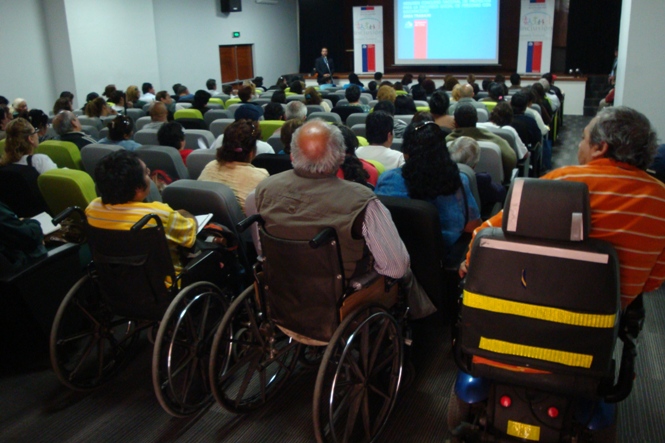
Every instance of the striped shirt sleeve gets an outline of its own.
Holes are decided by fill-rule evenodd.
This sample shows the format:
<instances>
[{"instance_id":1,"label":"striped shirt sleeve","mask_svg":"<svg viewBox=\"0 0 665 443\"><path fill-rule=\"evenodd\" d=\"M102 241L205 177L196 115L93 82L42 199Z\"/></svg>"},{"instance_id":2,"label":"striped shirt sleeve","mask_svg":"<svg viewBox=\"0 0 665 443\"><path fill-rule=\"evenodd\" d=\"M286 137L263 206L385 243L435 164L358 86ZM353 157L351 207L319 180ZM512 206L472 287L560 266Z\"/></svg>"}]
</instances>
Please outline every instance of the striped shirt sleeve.
<instances>
[{"instance_id":1,"label":"striped shirt sleeve","mask_svg":"<svg viewBox=\"0 0 665 443\"><path fill-rule=\"evenodd\" d=\"M393 222L389 210L377 199L373 199L368 202L362 227L362 233L367 245L375 260L374 267L377 272L382 275L393 278L401 278L407 272L410 262L410 258L405 246L401 239Z\"/></svg>"}]
</instances>

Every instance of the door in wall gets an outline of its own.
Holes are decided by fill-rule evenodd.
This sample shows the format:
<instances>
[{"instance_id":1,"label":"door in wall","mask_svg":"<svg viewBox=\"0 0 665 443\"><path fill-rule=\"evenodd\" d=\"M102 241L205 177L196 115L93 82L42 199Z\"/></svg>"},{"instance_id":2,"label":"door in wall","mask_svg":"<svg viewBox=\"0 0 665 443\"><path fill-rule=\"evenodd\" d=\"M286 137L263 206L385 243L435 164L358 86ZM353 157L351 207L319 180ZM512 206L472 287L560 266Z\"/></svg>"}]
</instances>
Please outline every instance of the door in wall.
<instances>
[{"instance_id":1,"label":"door in wall","mask_svg":"<svg viewBox=\"0 0 665 443\"><path fill-rule=\"evenodd\" d=\"M247 44L245 45L220 45L219 50L220 64L222 83L230 83L254 78L253 63L253 44Z\"/></svg>"}]
</instances>

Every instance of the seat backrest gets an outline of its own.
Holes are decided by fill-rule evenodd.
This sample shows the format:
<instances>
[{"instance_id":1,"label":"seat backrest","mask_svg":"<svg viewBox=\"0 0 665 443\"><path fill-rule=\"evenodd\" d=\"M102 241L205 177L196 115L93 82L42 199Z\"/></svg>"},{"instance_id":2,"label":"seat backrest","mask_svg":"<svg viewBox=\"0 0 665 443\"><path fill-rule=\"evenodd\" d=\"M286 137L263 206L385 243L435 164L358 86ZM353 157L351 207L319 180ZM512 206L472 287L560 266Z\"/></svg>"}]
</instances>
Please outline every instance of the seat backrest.
<instances>
[{"instance_id":1,"label":"seat backrest","mask_svg":"<svg viewBox=\"0 0 665 443\"><path fill-rule=\"evenodd\" d=\"M205 150L198 149L200 150L195 150L189 154L187 158L187 162L186 166L189 174L190 179L194 180L198 179L199 176L207 164L216 159L217 150L213 149Z\"/></svg>"},{"instance_id":2,"label":"seat backrest","mask_svg":"<svg viewBox=\"0 0 665 443\"><path fill-rule=\"evenodd\" d=\"M99 132L99 139L97 140L100 140L104 138L108 138L109 130L109 128L107 127L103 127Z\"/></svg>"},{"instance_id":3,"label":"seat backrest","mask_svg":"<svg viewBox=\"0 0 665 443\"><path fill-rule=\"evenodd\" d=\"M142 109L136 108L128 108L126 111L126 115L132 119L135 124L139 118L146 116L146 112Z\"/></svg>"},{"instance_id":4,"label":"seat backrest","mask_svg":"<svg viewBox=\"0 0 665 443\"><path fill-rule=\"evenodd\" d=\"M497 135L507 141L515 153L518 160L520 157L519 151L514 133L506 129L494 127L492 126L484 127L484 128Z\"/></svg>"},{"instance_id":5,"label":"seat backrest","mask_svg":"<svg viewBox=\"0 0 665 443\"><path fill-rule=\"evenodd\" d=\"M262 253L265 258L263 265L265 280L265 298L273 320L276 324L300 335L323 342L328 342L339 325L339 303L345 292L344 274L336 235L332 236L317 248L310 247L310 239L300 240L286 240L275 237L260 228Z\"/></svg>"},{"instance_id":6,"label":"seat backrest","mask_svg":"<svg viewBox=\"0 0 665 443\"><path fill-rule=\"evenodd\" d=\"M348 116L346 121L346 125L350 128L358 124L363 124L366 122L367 116L370 114L366 113L356 113Z\"/></svg>"},{"instance_id":7,"label":"seat backrest","mask_svg":"<svg viewBox=\"0 0 665 443\"><path fill-rule=\"evenodd\" d=\"M480 158L475 170L478 172L485 172L489 174L494 182L501 184L503 183L504 177L500 148L495 143L487 141L477 141L480 148Z\"/></svg>"},{"instance_id":8,"label":"seat backrest","mask_svg":"<svg viewBox=\"0 0 665 443\"><path fill-rule=\"evenodd\" d=\"M392 144L391 145L391 149L401 152L402 150L403 139L399 138L393 138Z\"/></svg>"},{"instance_id":9,"label":"seat backrest","mask_svg":"<svg viewBox=\"0 0 665 443\"><path fill-rule=\"evenodd\" d=\"M209 125L209 129L212 134L216 138L223 134L225 129L236 120L232 118L221 118L215 120Z\"/></svg>"},{"instance_id":10,"label":"seat backrest","mask_svg":"<svg viewBox=\"0 0 665 443\"><path fill-rule=\"evenodd\" d=\"M165 171L173 180L185 179L189 178L189 174L177 149L169 146L147 145L143 145L135 151L151 171L160 170Z\"/></svg>"},{"instance_id":11,"label":"seat backrest","mask_svg":"<svg viewBox=\"0 0 665 443\"><path fill-rule=\"evenodd\" d=\"M81 150L81 157L84 170L91 176L94 178L94 171L99 161L107 155L113 152L124 149L123 147L117 145L97 144L91 144L84 146Z\"/></svg>"},{"instance_id":12,"label":"seat backrest","mask_svg":"<svg viewBox=\"0 0 665 443\"><path fill-rule=\"evenodd\" d=\"M227 105L226 110L229 117L233 118L235 117L235 113L238 108L244 105L244 103L238 102L237 103L233 103L229 105ZM234 99L229 99L232 100Z\"/></svg>"},{"instance_id":13,"label":"seat backrest","mask_svg":"<svg viewBox=\"0 0 665 443\"><path fill-rule=\"evenodd\" d=\"M215 138L211 131L206 130L196 129L184 129L185 139L185 147L188 149L204 149L209 149L214 144Z\"/></svg>"},{"instance_id":14,"label":"seat backrest","mask_svg":"<svg viewBox=\"0 0 665 443\"><path fill-rule=\"evenodd\" d=\"M314 112L324 112L324 108L320 105L306 105L307 109L307 114L309 115Z\"/></svg>"},{"instance_id":15,"label":"seat backrest","mask_svg":"<svg viewBox=\"0 0 665 443\"><path fill-rule=\"evenodd\" d=\"M362 103L365 104L369 105L369 103L373 100L373 96L370 93L362 92L360 96L361 98Z\"/></svg>"},{"instance_id":16,"label":"seat backrest","mask_svg":"<svg viewBox=\"0 0 665 443\"><path fill-rule=\"evenodd\" d=\"M259 122L259 126L261 131L261 140L267 141L270 136L279 128L283 126L285 122L284 120L263 120Z\"/></svg>"},{"instance_id":17,"label":"seat backrest","mask_svg":"<svg viewBox=\"0 0 665 443\"><path fill-rule=\"evenodd\" d=\"M144 129L137 131L134 135L134 141L142 145L159 145L159 143L157 135L158 129Z\"/></svg>"},{"instance_id":18,"label":"seat backrest","mask_svg":"<svg viewBox=\"0 0 665 443\"><path fill-rule=\"evenodd\" d=\"M227 94L221 92L216 94L210 99L220 99L222 103L223 104L231 97Z\"/></svg>"},{"instance_id":19,"label":"seat backrest","mask_svg":"<svg viewBox=\"0 0 665 443\"><path fill-rule=\"evenodd\" d=\"M589 195L586 183L518 178L513 182L505 205L502 227L485 229L479 232L472 246L469 270L466 280L456 350L458 361L468 373L505 382L572 395L596 396L600 380L614 374L612 358L618 330L620 306L618 259L612 245L589 237L590 225Z\"/></svg>"},{"instance_id":20,"label":"seat backrest","mask_svg":"<svg viewBox=\"0 0 665 443\"><path fill-rule=\"evenodd\" d=\"M208 130L208 128L204 120L197 118L182 118L174 120L181 124L184 129Z\"/></svg>"},{"instance_id":21,"label":"seat backrest","mask_svg":"<svg viewBox=\"0 0 665 443\"><path fill-rule=\"evenodd\" d=\"M99 130L101 130L104 126L101 119L96 117L89 117L81 115L82 116L78 116L78 120L80 121L81 125L93 126L97 128Z\"/></svg>"},{"instance_id":22,"label":"seat backrest","mask_svg":"<svg viewBox=\"0 0 665 443\"><path fill-rule=\"evenodd\" d=\"M214 120L221 119L227 119L231 117L227 111L223 109L212 109L204 114L204 121L208 129Z\"/></svg>"},{"instance_id":23,"label":"seat backrest","mask_svg":"<svg viewBox=\"0 0 665 443\"><path fill-rule=\"evenodd\" d=\"M100 140L99 130L94 126L85 125L81 125L81 131L90 136L96 140ZM50 128L48 129L52 129L54 128Z\"/></svg>"},{"instance_id":24,"label":"seat backrest","mask_svg":"<svg viewBox=\"0 0 665 443\"><path fill-rule=\"evenodd\" d=\"M77 146L71 142L56 140L47 140L38 145L36 152L44 154L50 157L59 168L65 168L83 170L82 165L80 152Z\"/></svg>"},{"instance_id":25,"label":"seat backrest","mask_svg":"<svg viewBox=\"0 0 665 443\"><path fill-rule=\"evenodd\" d=\"M339 100L338 101L335 105L335 107L342 106L347 106L349 105L349 101L345 98L343 98Z\"/></svg>"},{"instance_id":26,"label":"seat backrest","mask_svg":"<svg viewBox=\"0 0 665 443\"><path fill-rule=\"evenodd\" d=\"M81 208L86 208L91 201L97 197L95 189L95 185L92 178L87 172L71 169L54 169L40 174L38 181L38 185L44 199L49 207L52 214L58 214L71 206L77 206Z\"/></svg>"},{"instance_id":27,"label":"seat backrest","mask_svg":"<svg viewBox=\"0 0 665 443\"><path fill-rule=\"evenodd\" d=\"M174 112L174 120L183 119L199 119L203 120L203 114L197 109L181 109Z\"/></svg>"},{"instance_id":28,"label":"seat backrest","mask_svg":"<svg viewBox=\"0 0 665 443\"><path fill-rule=\"evenodd\" d=\"M365 137L366 133L366 124L364 123L360 123L352 126L351 129L356 135L356 136L360 136Z\"/></svg>"},{"instance_id":29,"label":"seat backrest","mask_svg":"<svg viewBox=\"0 0 665 443\"><path fill-rule=\"evenodd\" d=\"M411 259L411 268L418 281L438 309L448 308L449 302L446 298L445 274L443 265L447 252L441 232L440 220L437 209L433 204L421 200L409 199L395 197L379 196L380 201L388 208L400 236L406 247Z\"/></svg>"},{"instance_id":30,"label":"seat backrest","mask_svg":"<svg viewBox=\"0 0 665 443\"><path fill-rule=\"evenodd\" d=\"M467 177L469 181L469 186L473 196L479 208L480 208L482 203L480 199L476 177L474 169L465 164L457 163L459 171Z\"/></svg>"},{"instance_id":31,"label":"seat backrest","mask_svg":"<svg viewBox=\"0 0 665 443\"><path fill-rule=\"evenodd\" d=\"M411 123L413 118L413 115L394 115L394 119L400 120L407 124L407 125Z\"/></svg>"},{"instance_id":32,"label":"seat backrest","mask_svg":"<svg viewBox=\"0 0 665 443\"><path fill-rule=\"evenodd\" d=\"M232 105L241 103L241 99L236 97L232 98L230 98L225 101L225 108L227 109Z\"/></svg>"},{"instance_id":33,"label":"seat backrest","mask_svg":"<svg viewBox=\"0 0 665 443\"><path fill-rule=\"evenodd\" d=\"M257 105L262 106L270 102L272 100L268 97L264 97L266 98L258 98L251 101L253 103Z\"/></svg>"},{"instance_id":34,"label":"seat backrest","mask_svg":"<svg viewBox=\"0 0 665 443\"><path fill-rule=\"evenodd\" d=\"M338 114L330 112L313 112L306 117L308 121L316 118L333 123L342 123L342 119Z\"/></svg>"},{"instance_id":35,"label":"seat backrest","mask_svg":"<svg viewBox=\"0 0 665 443\"><path fill-rule=\"evenodd\" d=\"M274 134L268 138L266 142L272 147L275 153L276 154L283 150L284 148L280 135L274 135Z\"/></svg>"},{"instance_id":36,"label":"seat backrest","mask_svg":"<svg viewBox=\"0 0 665 443\"><path fill-rule=\"evenodd\" d=\"M542 116L542 110L539 104L534 103L529 107L534 110L539 114Z\"/></svg>"},{"instance_id":37,"label":"seat backrest","mask_svg":"<svg viewBox=\"0 0 665 443\"><path fill-rule=\"evenodd\" d=\"M142 116L137 119L135 123L135 130L137 131L142 130L144 126L148 124L152 121L150 116Z\"/></svg>"},{"instance_id":38,"label":"seat backrest","mask_svg":"<svg viewBox=\"0 0 665 443\"><path fill-rule=\"evenodd\" d=\"M30 166L24 165L11 164L4 166L0 166L0 201L4 202L18 217L31 217L42 212L49 212L48 206L40 192L37 183L39 174L35 168Z\"/></svg>"},{"instance_id":39,"label":"seat backrest","mask_svg":"<svg viewBox=\"0 0 665 443\"><path fill-rule=\"evenodd\" d=\"M337 106L332 109L332 112L338 114L345 125L346 121L349 115L356 113L362 113L364 112L361 107L357 106Z\"/></svg>"},{"instance_id":40,"label":"seat backrest","mask_svg":"<svg viewBox=\"0 0 665 443\"><path fill-rule=\"evenodd\" d=\"M289 170L293 168L289 154L259 154L252 160L252 164L256 167L265 169L272 175Z\"/></svg>"},{"instance_id":41,"label":"seat backrest","mask_svg":"<svg viewBox=\"0 0 665 443\"><path fill-rule=\"evenodd\" d=\"M288 95L286 98L286 102L288 103L292 101L304 101L305 99L304 95L302 94L295 94L291 95Z\"/></svg>"},{"instance_id":42,"label":"seat backrest","mask_svg":"<svg viewBox=\"0 0 665 443\"><path fill-rule=\"evenodd\" d=\"M133 230L113 230L96 228L88 226L87 231L88 240L100 283L99 290L115 314L140 319L161 320L172 298L171 294L166 286L165 281L175 282L175 272L169 252L163 227L152 220L145 229Z\"/></svg>"},{"instance_id":43,"label":"seat backrest","mask_svg":"<svg viewBox=\"0 0 665 443\"><path fill-rule=\"evenodd\" d=\"M480 108L475 108L476 110L478 121L479 122L481 123L489 121L489 114L487 110Z\"/></svg>"}]
</instances>

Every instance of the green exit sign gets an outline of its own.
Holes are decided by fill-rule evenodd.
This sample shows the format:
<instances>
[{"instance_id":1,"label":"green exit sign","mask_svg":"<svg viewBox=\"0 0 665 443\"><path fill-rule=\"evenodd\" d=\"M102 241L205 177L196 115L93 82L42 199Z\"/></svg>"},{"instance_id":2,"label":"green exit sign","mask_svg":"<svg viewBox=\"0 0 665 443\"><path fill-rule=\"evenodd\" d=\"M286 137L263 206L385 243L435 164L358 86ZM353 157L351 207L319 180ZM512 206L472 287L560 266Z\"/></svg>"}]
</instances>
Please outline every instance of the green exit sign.
<instances>
[{"instance_id":1,"label":"green exit sign","mask_svg":"<svg viewBox=\"0 0 665 443\"><path fill-rule=\"evenodd\" d=\"M239 38L240 36L240 32L233 32L232 37L235 38Z\"/></svg>"}]
</instances>

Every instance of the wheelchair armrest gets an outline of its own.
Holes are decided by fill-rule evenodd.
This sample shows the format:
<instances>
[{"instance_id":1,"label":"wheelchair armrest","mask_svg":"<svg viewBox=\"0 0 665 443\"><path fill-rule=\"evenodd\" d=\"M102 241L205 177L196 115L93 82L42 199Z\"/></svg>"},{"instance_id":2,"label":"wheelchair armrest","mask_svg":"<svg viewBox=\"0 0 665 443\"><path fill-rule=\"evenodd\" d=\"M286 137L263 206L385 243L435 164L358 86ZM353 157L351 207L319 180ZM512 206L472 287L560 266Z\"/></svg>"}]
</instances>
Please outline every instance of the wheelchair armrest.
<instances>
[{"instance_id":1,"label":"wheelchair armrest","mask_svg":"<svg viewBox=\"0 0 665 443\"><path fill-rule=\"evenodd\" d=\"M237 223L236 228L240 234L241 233L242 233L248 229L253 223L258 222L261 224L264 222L260 214L254 214Z\"/></svg>"},{"instance_id":2,"label":"wheelchair armrest","mask_svg":"<svg viewBox=\"0 0 665 443\"><path fill-rule=\"evenodd\" d=\"M204 251L200 254L189 261L182 271L181 276L190 272L198 265L216 252L213 250L207 250L209 251Z\"/></svg>"},{"instance_id":3,"label":"wheelchair armrest","mask_svg":"<svg viewBox=\"0 0 665 443\"><path fill-rule=\"evenodd\" d=\"M352 278L349 282L349 286L353 291L357 291L370 286L372 284L382 276L374 269L369 272L360 276Z\"/></svg>"},{"instance_id":4,"label":"wheelchair armrest","mask_svg":"<svg viewBox=\"0 0 665 443\"><path fill-rule=\"evenodd\" d=\"M309 241L309 244L312 249L316 249L328 240L332 238L336 238L336 232L334 228L328 227L323 230L313 238L313 239Z\"/></svg>"},{"instance_id":5,"label":"wheelchair armrest","mask_svg":"<svg viewBox=\"0 0 665 443\"><path fill-rule=\"evenodd\" d=\"M135 224L129 229L132 231L136 231L141 229L152 219L154 219L160 229L164 226L163 225L161 219L155 214L150 213L152 214L148 214L143 217Z\"/></svg>"},{"instance_id":6,"label":"wheelchair armrest","mask_svg":"<svg viewBox=\"0 0 665 443\"><path fill-rule=\"evenodd\" d=\"M82 220L86 219L84 210L77 206L71 206L66 209L54 217L52 220L53 225L58 225L72 213L77 212L80 216Z\"/></svg>"}]
</instances>

